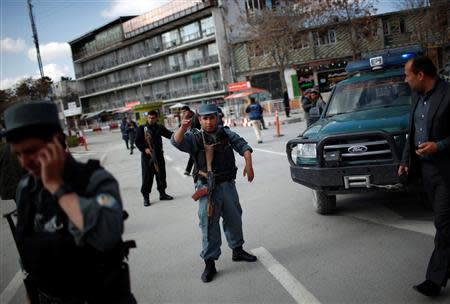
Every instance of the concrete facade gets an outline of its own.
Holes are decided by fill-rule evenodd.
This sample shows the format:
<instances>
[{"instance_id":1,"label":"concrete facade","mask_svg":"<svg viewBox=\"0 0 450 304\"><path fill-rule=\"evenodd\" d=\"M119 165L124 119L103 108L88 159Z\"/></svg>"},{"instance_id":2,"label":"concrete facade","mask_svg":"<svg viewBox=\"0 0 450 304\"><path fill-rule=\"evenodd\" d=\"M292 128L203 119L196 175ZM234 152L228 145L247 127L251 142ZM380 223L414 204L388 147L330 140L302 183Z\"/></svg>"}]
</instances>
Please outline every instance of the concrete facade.
<instances>
[{"instance_id":1,"label":"concrete facade","mask_svg":"<svg viewBox=\"0 0 450 304\"><path fill-rule=\"evenodd\" d=\"M225 94L225 83L231 82L231 66L220 8L214 0L203 1L197 0L180 2L175 1L140 16L121 17L70 42L76 77L80 87L80 99L83 113L90 113L103 110L111 112L131 102L149 103L155 101L162 101L168 106L177 102L190 103L198 103L202 101L215 101L222 100Z\"/></svg>"}]
</instances>

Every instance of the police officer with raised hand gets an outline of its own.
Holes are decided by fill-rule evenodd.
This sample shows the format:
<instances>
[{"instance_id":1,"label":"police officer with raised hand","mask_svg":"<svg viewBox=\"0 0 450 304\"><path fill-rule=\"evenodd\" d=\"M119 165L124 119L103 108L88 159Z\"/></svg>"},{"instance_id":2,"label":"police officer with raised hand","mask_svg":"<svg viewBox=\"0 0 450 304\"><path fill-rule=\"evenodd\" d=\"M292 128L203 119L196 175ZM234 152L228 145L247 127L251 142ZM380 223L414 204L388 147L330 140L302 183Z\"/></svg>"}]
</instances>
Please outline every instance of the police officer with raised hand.
<instances>
[{"instance_id":1,"label":"police officer with raised hand","mask_svg":"<svg viewBox=\"0 0 450 304\"><path fill-rule=\"evenodd\" d=\"M242 211L235 183L237 171L233 149L245 158L246 163L243 172L249 182L253 182L254 174L252 164L252 149L244 139L227 127L218 127L218 108L212 104L202 104L198 111L201 130L191 128L192 120L187 117L183 119L180 127L173 135L171 141L176 148L191 155L195 161L196 167L194 174L196 193L203 192L199 197L199 209L198 213L203 242L203 248L200 255L204 260L205 268L201 277L203 282L210 282L216 274L215 261L220 257L221 235L219 221L221 216L223 220L223 227L228 244L232 251L232 260L252 262L258 260L255 256L248 253L242 247L244 243L242 227Z\"/></svg>"},{"instance_id":2,"label":"police officer with raised hand","mask_svg":"<svg viewBox=\"0 0 450 304\"><path fill-rule=\"evenodd\" d=\"M6 137L23 168L28 172L19 183L16 196L18 213L16 232L16 239L23 268L28 275L25 282L30 303L137 303L130 289L128 266L124 261L128 253L128 242L123 242L121 236L124 230L122 202L117 181L113 176L101 167L98 161L90 161L86 164L78 162L65 150L64 137L60 125L56 105L49 102L16 103L5 111Z\"/></svg>"},{"instance_id":3,"label":"police officer with raised hand","mask_svg":"<svg viewBox=\"0 0 450 304\"><path fill-rule=\"evenodd\" d=\"M157 188L160 194L160 200L171 200L174 198L165 192L167 187L165 162L163 148L162 137L170 139L173 133L164 126L158 123L158 112L151 110L147 116L147 123L137 129L135 144L141 152L142 185L141 190L144 200L143 204L146 207L151 205L150 200L150 193L152 188L154 175L156 176Z\"/></svg>"},{"instance_id":4,"label":"police officer with raised hand","mask_svg":"<svg viewBox=\"0 0 450 304\"><path fill-rule=\"evenodd\" d=\"M424 184L424 189L433 205L434 217L434 223L436 228L435 247L429 262L426 274L426 280L422 283L413 287L417 291L427 296L435 296L439 295L442 287L446 286L450 273L450 85L437 76L436 68L428 57L422 56L409 60L405 66L405 81L416 94L413 95L409 129L409 135L406 142L401 164L398 170L398 175L421 176Z\"/></svg>"}]
</instances>

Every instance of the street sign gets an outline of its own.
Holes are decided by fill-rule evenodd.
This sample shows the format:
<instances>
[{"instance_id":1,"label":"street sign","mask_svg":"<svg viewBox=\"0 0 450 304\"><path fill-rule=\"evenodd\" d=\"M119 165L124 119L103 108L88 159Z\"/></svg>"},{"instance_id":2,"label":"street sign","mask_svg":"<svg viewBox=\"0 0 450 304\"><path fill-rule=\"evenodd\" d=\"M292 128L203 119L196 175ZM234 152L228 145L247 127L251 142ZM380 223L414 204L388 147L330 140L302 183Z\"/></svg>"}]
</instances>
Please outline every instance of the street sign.
<instances>
[{"instance_id":1,"label":"street sign","mask_svg":"<svg viewBox=\"0 0 450 304\"><path fill-rule=\"evenodd\" d=\"M249 81L243 81L245 82L240 82L228 84L227 87L229 92L234 92L244 90L251 88L251 85Z\"/></svg>"}]
</instances>

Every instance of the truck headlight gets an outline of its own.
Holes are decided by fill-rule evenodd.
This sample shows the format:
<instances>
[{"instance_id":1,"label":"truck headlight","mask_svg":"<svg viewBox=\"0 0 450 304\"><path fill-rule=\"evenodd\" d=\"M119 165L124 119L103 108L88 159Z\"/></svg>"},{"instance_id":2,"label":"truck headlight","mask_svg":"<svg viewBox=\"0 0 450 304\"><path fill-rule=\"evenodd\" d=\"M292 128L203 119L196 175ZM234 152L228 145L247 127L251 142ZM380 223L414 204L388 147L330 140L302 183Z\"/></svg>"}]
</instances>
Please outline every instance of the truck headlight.
<instances>
[{"instance_id":1,"label":"truck headlight","mask_svg":"<svg viewBox=\"0 0 450 304\"><path fill-rule=\"evenodd\" d=\"M316 144L314 143L309 143L305 144L299 144L298 147L298 157L301 158L316 158L317 154L316 153Z\"/></svg>"},{"instance_id":2,"label":"truck headlight","mask_svg":"<svg viewBox=\"0 0 450 304\"><path fill-rule=\"evenodd\" d=\"M291 153L291 157L294 162L295 163L297 159L299 153L297 144L296 146L292 147Z\"/></svg>"}]
</instances>

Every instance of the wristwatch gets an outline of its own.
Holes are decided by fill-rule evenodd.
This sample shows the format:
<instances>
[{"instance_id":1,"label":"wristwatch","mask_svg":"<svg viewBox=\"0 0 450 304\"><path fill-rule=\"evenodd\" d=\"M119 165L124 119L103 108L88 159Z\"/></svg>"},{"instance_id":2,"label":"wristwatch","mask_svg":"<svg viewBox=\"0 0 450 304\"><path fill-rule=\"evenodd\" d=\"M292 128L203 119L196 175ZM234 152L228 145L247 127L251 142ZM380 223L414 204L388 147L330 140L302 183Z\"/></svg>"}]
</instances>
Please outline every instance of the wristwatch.
<instances>
[{"instance_id":1,"label":"wristwatch","mask_svg":"<svg viewBox=\"0 0 450 304\"><path fill-rule=\"evenodd\" d=\"M75 192L70 188L70 187L64 184L63 183L53 194L53 196L56 201L60 201L58 200L63 196L67 194Z\"/></svg>"}]
</instances>

